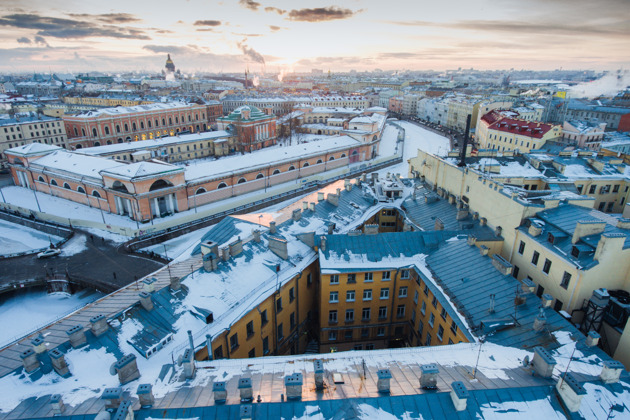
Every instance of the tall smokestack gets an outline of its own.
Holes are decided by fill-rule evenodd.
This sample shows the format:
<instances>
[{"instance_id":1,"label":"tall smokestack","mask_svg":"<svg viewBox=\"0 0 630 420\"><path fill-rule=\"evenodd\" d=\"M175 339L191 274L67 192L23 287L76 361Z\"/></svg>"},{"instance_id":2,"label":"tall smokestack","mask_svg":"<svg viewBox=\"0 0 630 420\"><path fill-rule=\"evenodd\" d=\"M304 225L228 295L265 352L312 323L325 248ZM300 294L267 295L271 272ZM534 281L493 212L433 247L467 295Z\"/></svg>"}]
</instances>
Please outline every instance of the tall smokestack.
<instances>
[{"instance_id":1,"label":"tall smokestack","mask_svg":"<svg viewBox=\"0 0 630 420\"><path fill-rule=\"evenodd\" d=\"M471 120L471 114L468 114L467 116L465 133L463 141L463 143L460 155L460 161L458 164L459 167L463 167L466 166L465 160L468 142Z\"/></svg>"}]
</instances>

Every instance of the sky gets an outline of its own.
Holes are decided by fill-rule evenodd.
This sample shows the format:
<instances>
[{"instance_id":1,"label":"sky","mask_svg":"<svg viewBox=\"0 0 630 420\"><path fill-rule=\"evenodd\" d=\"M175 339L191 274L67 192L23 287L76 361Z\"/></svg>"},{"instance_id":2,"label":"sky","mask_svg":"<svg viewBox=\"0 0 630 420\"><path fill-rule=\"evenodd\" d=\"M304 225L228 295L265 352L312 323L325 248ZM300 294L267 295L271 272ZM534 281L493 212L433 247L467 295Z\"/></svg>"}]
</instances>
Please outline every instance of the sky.
<instances>
[{"instance_id":1,"label":"sky","mask_svg":"<svg viewBox=\"0 0 630 420\"><path fill-rule=\"evenodd\" d=\"M186 74L205 72L240 72L248 68L253 73L322 70L336 72L355 70L440 70L473 67L479 69L609 69L628 68L630 61L630 2L626 0L465 0L449 1L403 0L224 0L106 0L1 0L0 5L0 71L9 72L152 71L158 72L164 67L166 54L170 53L177 68Z\"/></svg>"}]
</instances>

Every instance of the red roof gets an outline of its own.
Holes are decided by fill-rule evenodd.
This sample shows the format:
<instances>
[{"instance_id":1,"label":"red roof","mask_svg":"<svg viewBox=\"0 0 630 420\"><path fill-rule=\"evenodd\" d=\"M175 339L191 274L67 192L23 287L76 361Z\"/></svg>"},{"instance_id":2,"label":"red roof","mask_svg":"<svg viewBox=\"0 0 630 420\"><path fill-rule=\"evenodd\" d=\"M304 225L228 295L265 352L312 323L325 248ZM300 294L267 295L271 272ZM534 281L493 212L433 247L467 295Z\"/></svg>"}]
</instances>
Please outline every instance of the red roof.
<instances>
[{"instance_id":1,"label":"red roof","mask_svg":"<svg viewBox=\"0 0 630 420\"><path fill-rule=\"evenodd\" d=\"M492 110L487 113L481 117L481 120L485 122L489 125L490 125L498 121L503 118L503 114L502 116L498 111Z\"/></svg>"},{"instance_id":2,"label":"red roof","mask_svg":"<svg viewBox=\"0 0 630 420\"><path fill-rule=\"evenodd\" d=\"M488 129L491 129L503 132L512 133L540 139L553 128L553 125L539 122L532 122L520 119L510 118L506 117L490 125Z\"/></svg>"}]
</instances>

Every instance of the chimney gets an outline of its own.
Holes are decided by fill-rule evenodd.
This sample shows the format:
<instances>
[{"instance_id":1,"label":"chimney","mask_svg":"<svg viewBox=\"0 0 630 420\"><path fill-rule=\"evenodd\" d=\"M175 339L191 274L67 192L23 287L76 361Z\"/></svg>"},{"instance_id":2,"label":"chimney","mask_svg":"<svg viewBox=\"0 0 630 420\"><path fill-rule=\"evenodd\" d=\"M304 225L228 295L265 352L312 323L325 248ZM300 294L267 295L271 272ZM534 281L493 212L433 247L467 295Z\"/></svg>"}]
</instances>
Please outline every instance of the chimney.
<instances>
[{"instance_id":1,"label":"chimney","mask_svg":"<svg viewBox=\"0 0 630 420\"><path fill-rule=\"evenodd\" d=\"M586 341L586 345L589 347L593 347L597 346L600 338L601 338L600 334L593 330L587 334Z\"/></svg>"},{"instance_id":2,"label":"chimney","mask_svg":"<svg viewBox=\"0 0 630 420\"><path fill-rule=\"evenodd\" d=\"M121 385L125 384L139 378L140 374L137 365L136 356L132 354L127 354L117 361L113 366L113 370L118 374L118 378Z\"/></svg>"},{"instance_id":3,"label":"chimney","mask_svg":"<svg viewBox=\"0 0 630 420\"><path fill-rule=\"evenodd\" d=\"M149 408L153 406L155 400L152 391L152 384L139 384L136 393L138 397L141 408Z\"/></svg>"},{"instance_id":4,"label":"chimney","mask_svg":"<svg viewBox=\"0 0 630 420\"><path fill-rule=\"evenodd\" d=\"M268 245L270 250L275 254L284 260L288 260L288 253L287 242L284 238L269 237Z\"/></svg>"},{"instance_id":5,"label":"chimney","mask_svg":"<svg viewBox=\"0 0 630 420\"><path fill-rule=\"evenodd\" d=\"M596 220L585 220L583 221L577 221L576 226L572 239L572 244L577 243L582 237L597 234L603 233L606 226L606 224L604 221Z\"/></svg>"},{"instance_id":6,"label":"chimney","mask_svg":"<svg viewBox=\"0 0 630 420\"><path fill-rule=\"evenodd\" d=\"M451 204L451 205L456 203L456 199L454 195L450 194L449 193L448 200L449 204ZM457 204L459 205L460 202L458 200Z\"/></svg>"},{"instance_id":7,"label":"chimney","mask_svg":"<svg viewBox=\"0 0 630 420\"><path fill-rule=\"evenodd\" d=\"M303 377L301 373L298 372L286 377L285 378L285 390L287 399L298 399L302 397L302 393Z\"/></svg>"},{"instance_id":8,"label":"chimney","mask_svg":"<svg viewBox=\"0 0 630 420\"><path fill-rule=\"evenodd\" d=\"M91 330L94 336L98 337L104 333L108 330L108 325L105 316L100 314L91 318L89 321L91 325Z\"/></svg>"},{"instance_id":9,"label":"chimney","mask_svg":"<svg viewBox=\"0 0 630 420\"><path fill-rule=\"evenodd\" d=\"M513 265L510 263L504 258L498 254L494 254L492 257L492 265L500 272L505 275L509 275L512 273Z\"/></svg>"},{"instance_id":10,"label":"chimney","mask_svg":"<svg viewBox=\"0 0 630 420\"><path fill-rule=\"evenodd\" d=\"M155 289L155 285L154 284L156 280L155 278L148 278L143 280L143 290L147 292L148 293L153 293Z\"/></svg>"},{"instance_id":11,"label":"chimney","mask_svg":"<svg viewBox=\"0 0 630 420\"><path fill-rule=\"evenodd\" d=\"M337 188L336 191L337 196L340 197L341 189L339 188Z\"/></svg>"},{"instance_id":12,"label":"chimney","mask_svg":"<svg viewBox=\"0 0 630 420\"><path fill-rule=\"evenodd\" d=\"M334 223L328 223L327 226L327 232L330 236L331 235L334 233L334 229L336 228L336 224Z\"/></svg>"},{"instance_id":13,"label":"chimney","mask_svg":"<svg viewBox=\"0 0 630 420\"><path fill-rule=\"evenodd\" d=\"M426 364L420 366L421 372L420 383L420 387L424 389L437 389L437 377L439 373L439 367L435 364Z\"/></svg>"},{"instance_id":14,"label":"chimney","mask_svg":"<svg viewBox=\"0 0 630 420\"><path fill-rule=\"evenodd\" d=\"M30 373L36 370L40 367L40 363L38 359L37 355L33 349L28 349L19 354L22 360L23 366L26 372Z\"/></svg>"},{"instance_id":15,"label":"chimney","mask_svg":"<svg viewBox=\"0 0 630 420\"><path fill-rule=\"evenodd\" d=\"M62 414L65 410L65 406L63 402L62 397L60 394L55 394L51 396L51 400L50 401L52 410L54 415L57 416Z\"/></svg>"},{"instance_id":16,"label":"chimney","mask_svg":"<svg viewBox=\"0 0 630 420\"><path fill-rule=\"evenodd\" d=\"M223 260L224 261L228 261L230 257L229 247L224 247L220 249L221 257Z\"/></svg>"},{"instance_id":17,"label":"chimney","mask_svg":"<svg viewBox=\"0 0 630 420\"><path fill-rule=\"evenodd\" d=\"M456 214L456 220L462 220L466 219L469 215L469 213L467 209L459 209Z\"/></svg>"},{"instance_id":18,"label":"chimney","mask_svg":"<svg viewBox=\"0 0 630 420\"><path fill-rule=\"evenodd\" d=\"M377 381L377 389L379 393L388 394L390 393L390 382L392 375L389 369L381 369L377 371L378 380Z\"/></svg>"},{"instance_id":19,"label":"chimney","mask_svg":"<svg viewBox=\"0 0 630 420\"><path fill-rule=\"evenodd\" d=\"M226 383L225 381L215 381L213 384L212 391L213 389L214 399L215 403L225 403L227 398L227 394Z\"/></svg>"},{"instance_id":20,"label":"chimney","mask_svg":"<svg viewBox=\"0 0 630 420\"><path fill-rule=\"evenodd\" d=\"M320 391L324 389L324 371L323 362L321 359L317 359L313 361L314 365L314 376L316 386L316 390Z\"/></svg>"},{"instance_id":21,"label":"chimney","mask_svg":"<svg viewBox=\"0 0 630 420\"><path fill-rule=\"evenodd\" d=\"M532 362L535 373L539 376L546 378L551 378L553 373L554 368L557 363L555 360L547 350L540 346L534 347L534 356Z\"/></svg>"},{"instance_id":22,"label":"chimney","mask_svg":"<svg viewBox=\"0 0 630 420\"><path fill-rule=\"evenodd\" d=\"M604 360L602 370L600 374L600 377L603 382L607 384L610 384L619 382L620 376L624 369L624 367L622 363L616 360Z\"/></svg>"},{"instance_id":23,"label":"chimney","mask_svg":"<svg viewBox=\"0 0 630 420\"><path fill-rule=\"evenodd\" d=\"M533 329L537 332L541 331L545 328L546 324L546 317L544 313L544 308L541 307L537 316L534 321L533 325Z\"/></svg>"},{"instance_id":24,"label":"chimney","mask_svg":"<svg viewBox=\"0 0 630 420\"><path fill-rule=\"evenodd\" d=\"M502 233L502 228L501 226L497 226L495 229L495 236L500 237Z\"/></svg>"},{"instance_id":25,"label":"chimney","mask_svg":"<svg viewBox=\"0 0 630 420\"><path fill-rule=\"evenodd\" d=\"M528 233L533 237L535 237L539 236L542 232L542 223L537 220L530 220L530 225L528 229Z\"/></svg>"},{"instance_id":26,"label":"chimney","mask_svg":"<svg viewBox=\"0 0 630 420\"><path fill-rule=\"evenodd\" d=\"M479 247L480 253L483 256L487 256L489 252L489 248L487 247L488 246L482 245Z\"/></svg>"},{"instance_id":27,"label":"chimney","mask_svg":"<svg viewBox=\"0 0 630 420\"><path fill-rule=\"evenodd\" d=\"M630 219L624 218L620 218L622 219L618 219L616 226L617 228L622 229L630 229Z\"/></svg>"},{"instance_id":28,"label":"chimney","mask_svg":"<svg viewBox=\"0 0 630 420\"><path fill-rule=\"evenodd\" d=\"M252 231L253 236L253 240L257 243L260 243L261 241L261 231L257 229L256 229Z\"/></svg>"},{"instance_id":29,"label":"chimney","mask_svg":"<svg viewBox=\"0 0 630 420\"><path fill-rule=\"evenodd\" d=\"M601 235L601 236L594 254L594 259L600 262L604 255L611 255L618 251L619 256L624 245L626 237L623 233L605 233Z\"/></svg>"},{"instance_id":30,"label":"chimney","mask_svg":"<svg viewBox=\"0 0 630 420\"><path fill-rule=\"evenodd\" d=\"M309 209L311 212L315 212L315 204L316 203L312 202L310 203L309 204Z\"/></svg>"},{"instance_id":31,"label":"chimney","mask_svg":"<svg viewBox=\"0 0 630 420\"><path fill-rule=\"evenodd\" d=\"M56 373L62 377L66 377L70 375L70 372L67 363L66 364L64 353L57 348L56 348L49 352L51 360L52 366Z\"/></svg>"},{"instance_id":32,"label":"chimney","mask_svg":"<svg viewBox=\"0 0 630 420\"><path fill-rule=\"evenodd\" d=\"M530 293L534 293L535 289L535 284L532 280L528 278L524 278L521 282L521 289L524 294Z\"/></svg>"},{"instance_id":33,"label":"chimney","mask_svg":"<svg viewBox=\"0 0 630 420\"><path fill-rule=\"evenodd\" d=\"M327 241L327 240L326 236L321 236L320 239L320 248L322 251L326 251Z\"/></svg>"},{"instance_id":34,"label":"chimney","mask_svg":"<svg viewBox=\"0 0 630 420\"><path fill-rule=\"evenodd\" d=\"M105 388L102 394L100 399L105 401L105 409L115 410L119 408L123 395L122 388L118 387L112 388Z\"/></svg>"},{"instance_id":35,"label":"chimney","mask_svg":"<svg viewBox=\"0 0 630 420\"><path fill-rule=\"evenodd\" d=\"M229 251L231 256L235 257L241 254L243 250L242 240L241 239L239 235L237 239L238 240L236 240L229 244Z\"/></svg>"},{"instance_id":36,"label":"chimney","mask_svg":"<svg viewBox=\"0 0 630 420\"><path fill-rule=\"evenodd\" d=\"M276 234L276 223L275 221L271 221L269 224L269 233L272 234Z\"/></svg>"},{"instance_id":37,"label":"chimney","mask_svg":"<svg viewBox=\"0 0 630 420\"><path fill-rule=\"evenodd\" d=\"M352 190L353 186L352 182L350 180L346 179L345 181L344 179L344 187L346 191L350 192Z\"/></svg>"},{"instance_id":38,"label":"chimney","mask_svg":"<svg viewBox=\"0 0 630 420\"><path fill-rule=\"evenodd\" d=\"M355 229L347 232L347 236L361 236L363 232L361 230Z\"/></svg>"},{"instance_id":39,"label":"chimney","mask_svg":"<svg viewBox=\"0 0 630 420\"><path fill-rule=\"evenodd\" d=\"M434 226L434 230L444 230L444 225L440 218L437 218L436 216Z\"/></svg>"},{"instance_id":40,"label":"chimney","mask_svg":"<svg viewBox=\"0 0 630 420\"><path fill-rule=\"evenodd\" d=\"M379 225L377 224L368 224L364 225L364 234L367 235L375 235L379 233Z\"/></svg>"},{"instance_id":41,"label":"chimney","mask_svg":"<svg viewBox=\"0 0 630 420\"><path fill-rule=\"evenodd\" d=\"M467 238L467 244L470 246L472 246L476 244L476 240L477 240L476 236L469 234Z\"/></svg>"},{"instance_id":42,"label":"chimney","mask_svg":"<svg viewBox=\"0 0 630 420\"><path fill-rule=\"evenodd\" d=\"M331 204L335 206L338 206L339 202L339 195L331 193L330 192L327 196L327 201Z\"/></svg>"},{"instance_id":43,"label":"chimney","mask_svg":"<svg viewBox=\"0 0 630 420\"><path fill-rule=\"evenodd\" d=\"M238 382L238 387L240 395L241 402L246 401L253 401L253 396L252 379L249 377L241 377Z\"/></svg>"},{"instance_id":44,"label":"chimney","mask_svg":"<svg viewBox=\"0 0 630 420\"><path fill-rule=\"evenodd\" d=\"M208 240L201 243L200 246L202 256L203 256L209 253L213 253L217 256L219 254L218 249L218 244L212 241Z\"/></svg>"},{"instance_id":45,"label":"chimney","mask_svg":"<svg viewBox=\"0 0 630 420\"><path fill-rule=\"evenodd\" d=\"M468 396L469 398L469 393L463 382L459 381L455 381L451 383L452 390L450 395L456 411L462 411L466 410L467 402Z\"/></svg>"},{"instance_id":46,"label":"chimney","mask_svg":"<svg viewBox=\"0 0 630 420\"><path fill-rule=\"evenodd\" d=\"M324 201L324 193L322 192L318 192L317 195L317 201L319 202Z\"/></svg>"},{"instance_id":47,"label":"chimney","mask_svg":"<svg viewBox=\"0 0 630 420\"><path fill-rule=\"evenodd\" d=\"M458 163L458 167L465 167L466 165L465 161L467 149L469 133L470 132L471 120L472 117L469 113L467 116L466 123L466 127L465 131L464 138L460 155L460 162Z\"/></svg>"},{"instance_id":48,"label":"chimney","mask_svg":"<svg viewBox=\"0 0 630 420\"><path fill-rule=\"evenodd\" d=\"M41 354L47 351L47 347L46 347L44 338L41 336L37 337L31 341L32 347L36 354Z\"/></svg>"},{"instance_id":49,"label":"chimney","mask_svg":"<svg viewBox=\"0 0 630 420\"><path fill-rule=\"evenodd\" d=\"M487 225L487 219L485 217L481 217L479 220L480 222L480 226L482 226L482 227Z\"/></svg>"},{"instance_id":50,"label":"chimney","mask_svg":"<svg viewBox=\"0 0 630 420\"><path fill-rule=\"evenodd\" d=\"M181 285L180 278L176 276L172 276L170 279L170 288L172 291L176 291L181 289Z\"/></svg>"},{"instance_id":51,"label":"chimney","mask_svg":"<svg viewBox=\"0 0 630 420\"><path fill-rule=\"evenodd\" d=\"M210 272L214 271L218 269L219 255L215 255L214 253L210 253L203 256L202 260L203 264L203 267L206 272Z\"/></svg>"},{"instance_id":52,"label":"chimney","mask_svg":"<svg viewBox=\"0 0 630 420\"><path fill-rule=\"evenodd\" d=\"M240 406L239 415L239 419L242 420L252 420L253 418L253 406L250 404L243 404Z\"/></svg>"},{"instance_id":53,"label":"chimney","mask_svg":"<svg viewBox=\"0 0 630 420\"><path fill-rule=\"evenodd\" d=\"M302 204L302 211L306 211L308 208L308 203L307 201L303 201Z\"/></svg>"},{"instance_id":54,"label":"chimney","mask_svg":"<svg viewBox=\"0 0 630 420\"><path fill-rule=\"evenodd\" d=\"M568 411L573 412L579 411L581 401L586 392L582 385L581 385L571 373L567 373L561 375L556 385L556 389Z\"/></svg>"},{"instance_id":55,"label":"chimney","mask_svg":"<svg viewBox=\"0 0 630 420\"><path fill-rule=\"evenodd\" d=\"M151 294L148 293L143 291L144 292L139 293L140 303L145 310L150 311L154 308L154 306L151 298Z\"/></svg>"},{"instance_id":56,"label":"chimney","mask_svg":"<svg viewBox=\"0 0 630 420\"><path fill-rule=\"evenodd\" d=\"M77 325L65 331L69 338L70 344L73 348L77 348L83 345L87 342L84 330L81 325Z\"/></svg>"},{"instance_id":57,"label":"chimney","mask_svg":"<svg viewBox=\"0 0 630 420\"><path fill-rule=\"evenodd\" d=\"M549 294L546 293L542 295L541 299L543 308L551 308L553 301L553 297Z\"/></svg>"},{"instance_id":58,"label":"chimney","mask_svg":"<svg viewBox=\"0 0 630 420\"><path fill-rule=\"evenodd\" d=\"M294 209L292 213L292 220L295 221L299 221L301 218L301 210L299 209Z\"/></svg>"}]
</instances>

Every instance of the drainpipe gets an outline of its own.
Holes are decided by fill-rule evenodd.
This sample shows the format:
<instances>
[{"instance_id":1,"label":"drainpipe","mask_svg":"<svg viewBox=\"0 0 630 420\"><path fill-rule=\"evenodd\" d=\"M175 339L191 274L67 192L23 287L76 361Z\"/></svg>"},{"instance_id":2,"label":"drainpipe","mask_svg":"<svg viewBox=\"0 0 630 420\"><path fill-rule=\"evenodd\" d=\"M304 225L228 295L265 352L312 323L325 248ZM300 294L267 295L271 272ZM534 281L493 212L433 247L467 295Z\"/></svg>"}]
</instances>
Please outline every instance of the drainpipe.
<instances>
[{"instance_id":1,"label":"drainpipe","mask_svg":"<svg viewBox=\"0 0 630 420\"><path fill-rule=\"evenodd\" d=\"M225 341L227 358L230 359L231 354L230 350L228 337L231 330L231 326L227 328L225 334Z\"/></svg>"},{"instance_id":2,"label":"drainpipe","mask_svg":"<svg viewBox=\"0 0 630 420\"><path fill-rule=\"evenodd\" d=\"M393 312L395 302L396 292L396 288L398 276L401 269L397 269L395 275L394 274L393 286L391 303L390 314L390 323L389 327L391 330L391 326L393 322L394 316L394 310Z\"/></svg>"}]
</instances>

